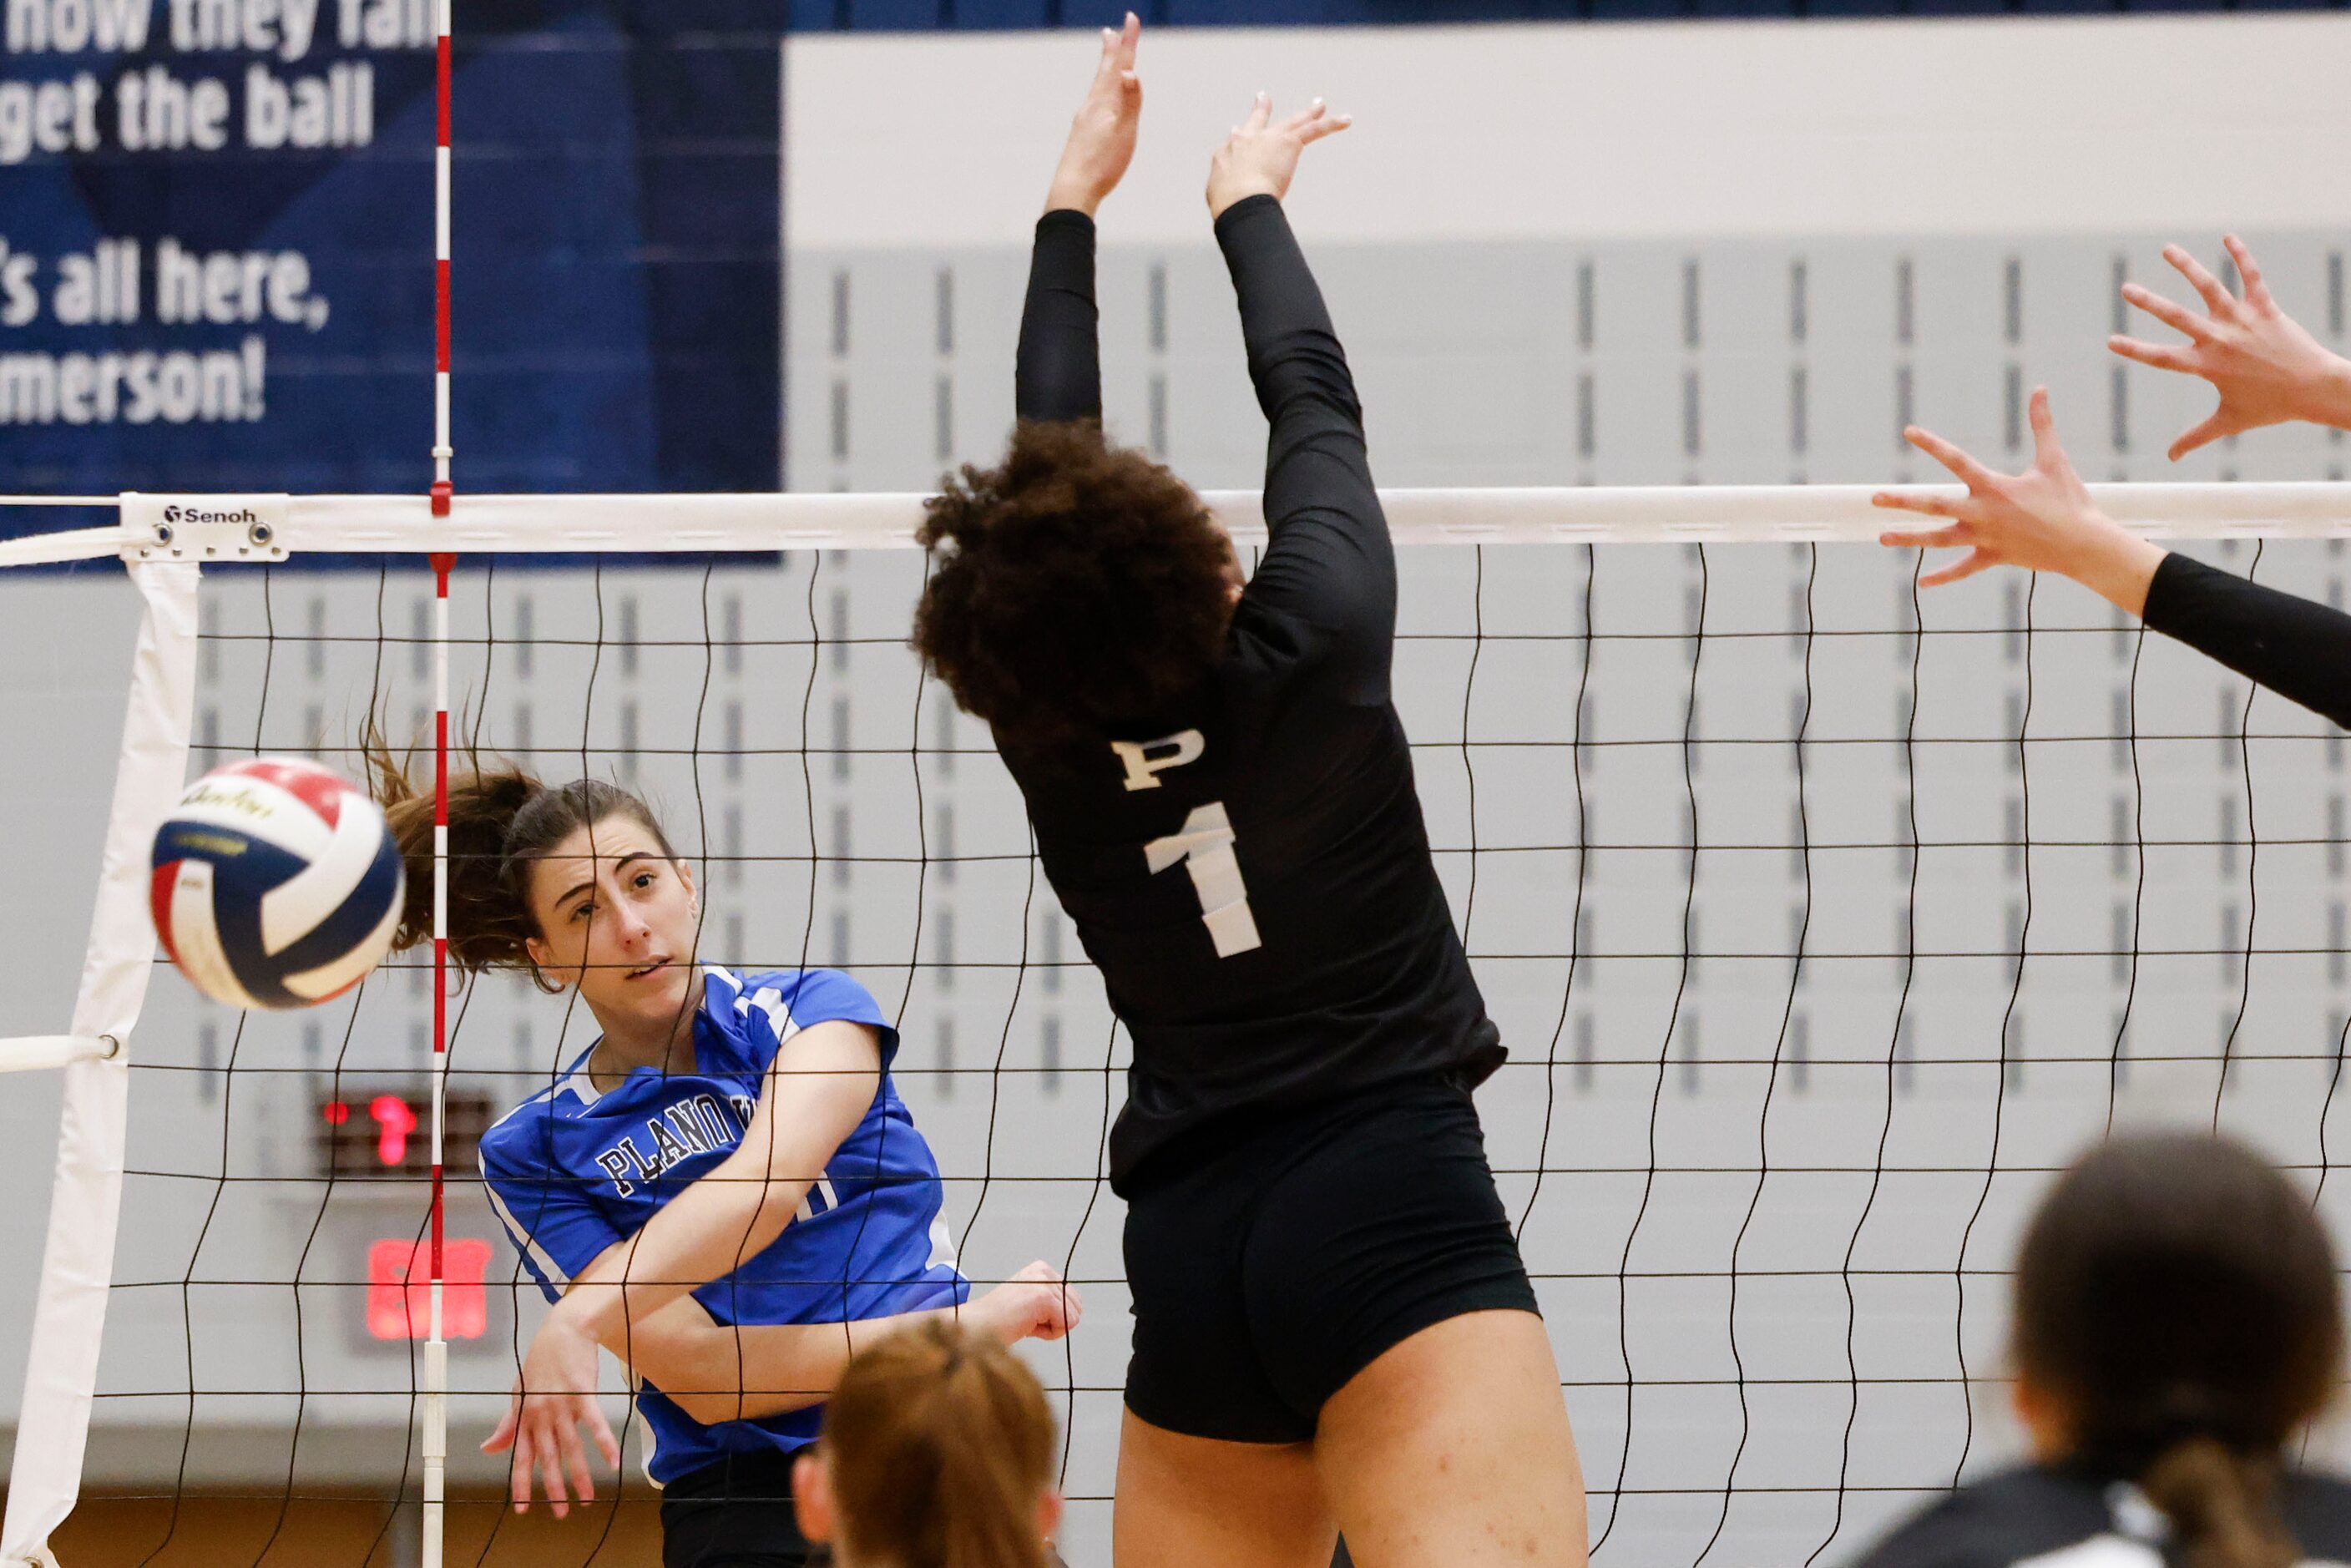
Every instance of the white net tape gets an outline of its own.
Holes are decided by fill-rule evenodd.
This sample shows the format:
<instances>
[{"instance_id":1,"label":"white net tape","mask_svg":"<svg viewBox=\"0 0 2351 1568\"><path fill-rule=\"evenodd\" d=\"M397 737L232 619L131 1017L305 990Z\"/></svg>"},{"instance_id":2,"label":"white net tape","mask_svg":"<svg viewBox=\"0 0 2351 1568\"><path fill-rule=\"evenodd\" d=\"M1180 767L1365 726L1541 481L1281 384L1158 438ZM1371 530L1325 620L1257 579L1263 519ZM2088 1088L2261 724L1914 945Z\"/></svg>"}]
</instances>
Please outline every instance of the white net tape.
<instances>
[{"instance_id":1,"label":"white net tape","mask_svg":"<svg viewBox=\"0 0 2351 1568\"><path fill-rule=\"evenodd\" d=\"M120 507L118 525L0 541L0 565L30 565L116 555L147 559L160 553L153 528L168 508L268 517L277 547L289 552L486 553L584 552L684 553L914 548L923 497L912 494L460 495L447 517L434 517L425 497L404 496L150 496L0 498L0 506ZM1895 517L1870 504L1878 488L1862 485L1389 489L1381 493L1393 534L1400 544L1656 543L1874 540ZM2351 530L2351 486L2319 481L2234 484L2119 484L2091 486L2105 512L2152 538L2333 538ZM1242 544L1263 543L1264 527L1255 491L1207 491L1203 497L1220 523ZM1898 486L1898 494L1958 496L1957 487Z\"/></svg>"}]
</instances>

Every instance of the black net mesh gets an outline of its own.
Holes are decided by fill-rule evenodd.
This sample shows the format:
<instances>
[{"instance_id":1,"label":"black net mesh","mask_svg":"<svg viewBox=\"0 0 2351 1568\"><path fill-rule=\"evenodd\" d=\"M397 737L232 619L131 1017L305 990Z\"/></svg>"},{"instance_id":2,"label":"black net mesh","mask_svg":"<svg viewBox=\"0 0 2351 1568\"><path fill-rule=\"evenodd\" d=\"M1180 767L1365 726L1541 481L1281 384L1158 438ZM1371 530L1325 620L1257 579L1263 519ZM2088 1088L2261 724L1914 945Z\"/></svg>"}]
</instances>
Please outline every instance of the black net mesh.
<instances>
[{"instance_id":1,"label":"black net mesh","mask_svg":"<svg viewBox=\"0 0 2351 1568\"><path fill-rule=\"evenodd\" d=\"M2053 1170L2109 1125L2166 1119L2238 1131L2302 1174L2325 1205L2346 1011L2343 737L2061 582L2001 574L1920 596L1914 557L1872 547L1765 544L1407 549L1396 683L1440 868L1510 1061L1479 1094L1490 1154L1545 1309L1585 1464L1601 1563L1832 1563L1961 1471L2016 1451L2002 1379L2006 1272L2022 1218ZM738 970L842 967L871 988L904 1034L895 1078L945 1172L946 1213L976 1282L1047 1259L1086 1293L1088 1322L1067 1345L1027 1347L1065 1420L1070 1561L1104 1562L1126 1334L1118 1204L1102 1175L1128 1048L1034 858L1019 798L979 727L923 677L904 642L920 558L883 551L673 562L461 560L452 586L452 701L462 742L545 775L611 778L647 796L705 889L703 957ZM431 1071L429 959L410 954L336 1002L301 1014L235 1016L160 976L135 1053L131 1159L87 1494L147 1500L134 1559L174 1561L223 1498L246 1499L311 1562L409 1561L416 1510L419 1357L404 1312L427 1197L419 1152ZM555 1529L501 1509L502 1465L477 1455L542 1307L472 1178L472 1138L593 1040L585 1008L496 976L451 1003L452 1562L586 1562L625 1551L646 1519L600 1508ZM432 578L419 561L222 571L207 583L194 766L259 753L313 755L350 773L371 714L394 739L430 737ZM2263 580L2339 600L2339 543L2190 547ZM640 1425L616 1490L644 1500Z\"/></svg>"}]
</instances>

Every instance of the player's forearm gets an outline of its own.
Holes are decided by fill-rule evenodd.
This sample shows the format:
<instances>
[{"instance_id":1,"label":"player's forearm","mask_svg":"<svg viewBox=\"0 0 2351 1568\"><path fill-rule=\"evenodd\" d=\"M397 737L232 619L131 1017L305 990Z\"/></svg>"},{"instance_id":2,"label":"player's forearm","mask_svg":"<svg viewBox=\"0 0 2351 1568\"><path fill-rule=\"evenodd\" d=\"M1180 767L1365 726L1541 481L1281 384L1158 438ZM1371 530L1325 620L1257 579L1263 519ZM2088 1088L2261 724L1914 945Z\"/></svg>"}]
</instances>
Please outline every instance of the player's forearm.
<instances>
[{"instance_id":1,"label":"player's forearm","mask_svg":"<svg viewBox=\"0 0 2351 1568\"><path fill-rule=\"evenodd\" d=\"M941 1308L845 1322L770 1325L716 1325L693 1334L687 1343L666 1348L659 1364L640 1364L640 1370L698 1421L752 1419L789 1413L822 1403L832 1395L851 1358L883 1340L930 1319L969 1313L970 1308Z\"/></svg>"},{"instance_id":2,"label":"player's forearm","mask_svg":"<svg viewBox=\"0 0 2351 1568\"><path fill-rule=\"evenodd\" d=\"M1020 419L1049 422L1102 418L1095 279L1095 229L1090 215L1069 207L1048 211L1037 225L1016 361L1016 412Z\"/></svg>"},{"instance_id":3,"label":"player's forearm","mask_svg":"<svg viewBox=\"0 0 2351 1568\"><path fill-rule=\"evenodd\" d=\"M572 1317L583 1331L608 1345L628 1334L630 1322L643 1320L701 1285L729 1273L777 1239L820 1172L822 1155L811 1155L799 1164L807 1176L781 1176L765 1163L729 1159L709 1171L654 1214L634 1239L597 1260L573 1281L556 1311Z\"/></svg>"},{"instance_id":4,"label":"player's forearm","mask_svg":"<svg viewBox=\"0 0 2351 1568\"><path fill-rule=\"evenodd\" d=\"M1395 599L1395 553L1371 474L1360 409L1350 371L1320 292L1277 200L1260 194L1234 203L1219 215L1216 230L1236 287L1253 382L1270 423L1263 509L1273 539L1250 583L1250 595L1338 633L1361 654L1362 695L1383 700Z\"/></svg>"},{"instance_id":5,"label":"player's forearm","mask_svg":"<svg viewBox=\"0 0 2351 1568\"><path fill-rule=\"evenodd\" d=\"M1262 194L1234 204L1217 219L1217 233L1234 281L1253 382L1270 425L1263 515L1278 535L1291 519L1309 510L1327 515L1355 540L1353 552L1382 558L1367 563L1375 574L1392 573L1384 520L1372 480L1360 407L1352 374L1317 286L1278 202Z\"/></svg>"},{"instance_id":6,"label":"player's forearm","mask_svg":"<svg viewBox=\"0 0 2351 1568\"><path fill-rule=\"evenodd\" d=\"M2054 526L2057 534L2044 559L2026 558L2021 563L2054 570L2093 591L2132 616L2144 617L2153 580L2168 552L2161 547L2092 509L2084 515L2060 519Z\"/></svg>"},{"instance_id":7,"label":"player's forearm","mask_svg":"<svg viewBox=\"0 0 2351 1568\"><path fill-rule=\"evenodd\" d=\"M600 1256L573 1283L558 1310L572 1315L588 1333L604 1342L693 1290L733 1271L779 1238L843 1138L853 1129L878 1087L879 1070L802 1073L779 1091L774 1114L758 1119L753 1129L774 1128L772 1141L747 1134L743 1146L657 1211L632 1240Z\"/></svg>"},{"instance_id":8,"label":"player's forearm","mask_svg":"<svg viewBox=\"0 0 2351 1568\"><path fill-rule=\"evenodd\" d=\"M2232 670L2345 727L2351 727L2351 617L2319 603L2255 583L2181 555L2171 554L2157 568L2144 604L2147 625L2189 644Z\"/></svg>"},{"instance_id":9,"label":"player's forearm","mask_svg":"<svg viewBox=\"0 0 2351 1568\"><path fill-rule=\"evenodd\" d=\"M758 1104L737 1150L656 1211L635 1236L607 1249L579 1274L557 1311L587 1333L602 1342L699 1286L730 1272L776 1241L842 1142L853 1134L881 1090L882 1070L878 1034L872 1026L836 1020L817 1023L794 1032L772 1064Z\"/></svg>"},{"instance_id":10,"label":"player's forearm","mask_svg":"<svg viewBox=\"0 0 2351 1568\"><path fill-rule=\"evenodd\" d=\"M1217 219L1214 228L1234 285L1252 380L1266 416L1278 426L1288 417L1302 415L1337 421L1360 434L1361 416L1350 371L1323 299L1278 199L1257 194L1232 204Z\"/></svg>"}]
</instances>

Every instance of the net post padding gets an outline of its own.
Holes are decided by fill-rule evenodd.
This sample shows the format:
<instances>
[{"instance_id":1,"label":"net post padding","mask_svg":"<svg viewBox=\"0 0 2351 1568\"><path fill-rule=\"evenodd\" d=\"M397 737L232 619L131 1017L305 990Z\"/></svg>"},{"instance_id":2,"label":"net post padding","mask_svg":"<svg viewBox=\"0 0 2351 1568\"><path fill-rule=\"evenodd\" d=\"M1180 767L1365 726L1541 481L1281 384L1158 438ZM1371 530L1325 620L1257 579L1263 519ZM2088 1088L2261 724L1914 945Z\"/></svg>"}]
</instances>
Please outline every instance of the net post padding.
<instances>
[{"instance_id":1,"label":"net post padding","mask_svg":"<svg viewBox=\"0 0 2351 1568\"><path fill-rule=\"evenodd\" d=\"M124 1170L129 1066L127 1050L103 1057L85 1057L66 1067L51 1207L0 1545L0 1564L53 1563L47 1543L78 1500L110 1282ZM129 571L145 599L90 934L71 1024L73 1035L128 1041L141 1011L152 972L155 941L147 899L152 834L183 788L193 721L198 623L198 567L187 562L136 562Z\"/></svg>"}]
</instances>

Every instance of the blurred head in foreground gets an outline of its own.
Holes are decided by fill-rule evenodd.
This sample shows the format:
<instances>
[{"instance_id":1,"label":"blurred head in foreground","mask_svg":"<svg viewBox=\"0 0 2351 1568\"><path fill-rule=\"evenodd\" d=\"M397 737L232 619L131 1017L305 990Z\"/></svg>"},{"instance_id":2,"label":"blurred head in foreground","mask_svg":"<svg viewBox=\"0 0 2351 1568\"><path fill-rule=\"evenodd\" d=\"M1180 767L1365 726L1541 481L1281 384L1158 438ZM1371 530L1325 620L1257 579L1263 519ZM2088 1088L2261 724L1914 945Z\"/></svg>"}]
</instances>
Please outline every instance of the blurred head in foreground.
<instances>
[{"instance_id":1,"label":"blurred head in foreground","mask_svg":"<svg viewBox=\"0 0 2351 1568\"><path fill-rule=\"evenodd\" d=\"M942 1317L893 1335L852 1359L830 1403L821 1440L794 1472L795 1499L802 1531L811 1542L831 1543L839 1568L1047 1568L1046 1542L1059 1526L1063 1501L1052 1484L1055 1425L1040 1383L1004 1345L991 1338L969 1333Z\"/></svg>"},{"instance_id":2,"label":"blurred head in foreground","mask_svg":"<svg viewBox=\"0 0 2351 1568\"><path fill-rule=\"evenodd\" d=\"M2284 1568L2301 1559L2276 1507L2283 1445L2326 1403L2342 1361L2340 1307L2332 1249L2308 1198L2262 1159L2238 1143L2188 1133L2121 1136L2086 1154L2057 1182L2031 1223L2017 1263L2013 1333L2018 1406L2041 1460L2134 1483L2169 1521L2172 1560L2192 1568Z\"/></svg>"}]
</instances>

